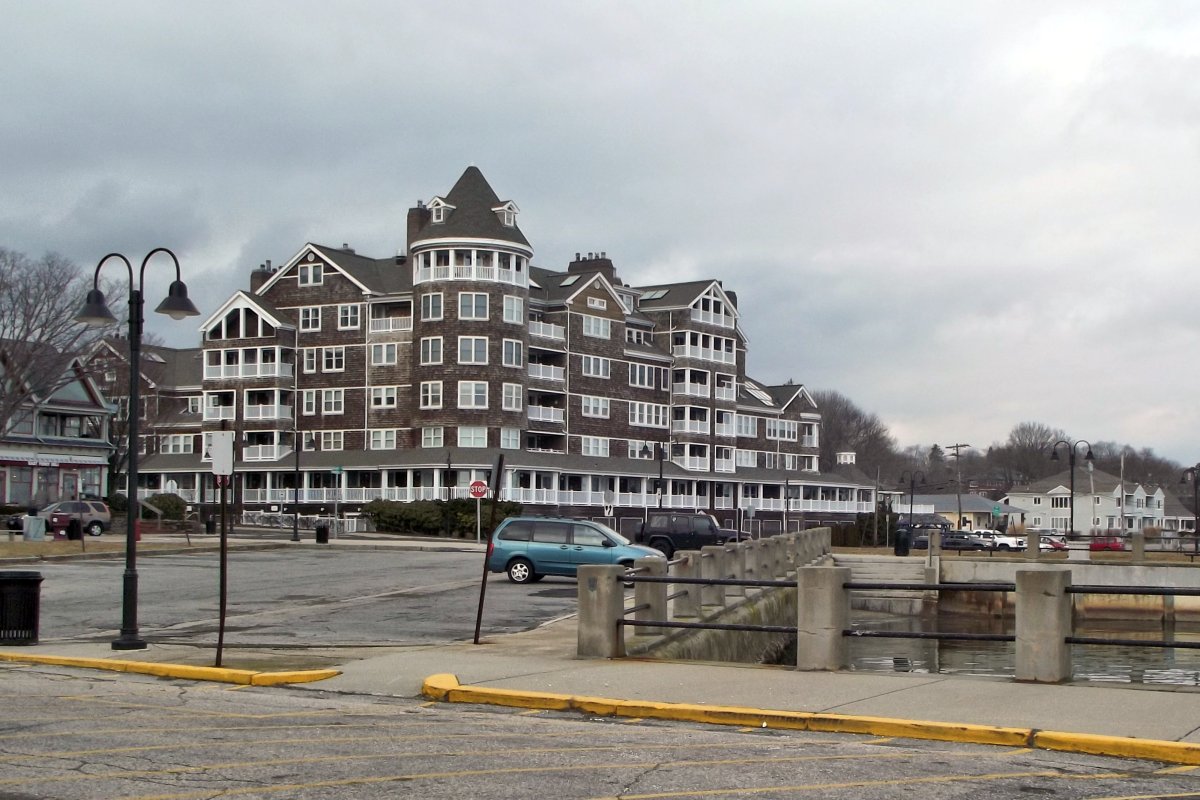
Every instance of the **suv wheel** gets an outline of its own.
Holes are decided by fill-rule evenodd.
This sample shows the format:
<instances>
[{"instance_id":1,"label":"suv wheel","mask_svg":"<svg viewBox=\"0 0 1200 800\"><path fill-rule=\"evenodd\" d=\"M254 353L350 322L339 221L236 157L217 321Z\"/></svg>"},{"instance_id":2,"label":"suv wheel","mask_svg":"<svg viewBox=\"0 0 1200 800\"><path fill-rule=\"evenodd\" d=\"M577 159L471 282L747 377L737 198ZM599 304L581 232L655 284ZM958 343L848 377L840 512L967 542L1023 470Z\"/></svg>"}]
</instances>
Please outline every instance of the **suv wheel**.
<instances>
[{"instance_id":1,"label":"suv wheel","mask_svg":"<svg viewBox=\"0 0 1200 800\"><path fill-rule=\"evenodd\" d=\"M523 584L533 582L536 576L531 562L523 558L518 558L510 562L507 568L507 574L511 582L518 584Z\"/></svg>"},{"instance_id":2,"label":"suv wheel","mask_svg":"<svg viewBox=\"0 0 1200 800\"><path fill-rule=\"evenodd\" d=\"M88 535L97 537L103 534L103 525L98 521L94 521L89 523L86 529Z\"/></svg>"},{"instance_id":3,"label":"suv wheel","mask_svg":"<svg viewBox=\"0 0 1200 800\"><path fill-rule=\"evenodd\" d=\"M656 549L663 553L666 559L669 560L673 557L674 549L670 541L666 539L659 538L650 540L648 544L649 547Z\"/></svg>"}]
</instances>

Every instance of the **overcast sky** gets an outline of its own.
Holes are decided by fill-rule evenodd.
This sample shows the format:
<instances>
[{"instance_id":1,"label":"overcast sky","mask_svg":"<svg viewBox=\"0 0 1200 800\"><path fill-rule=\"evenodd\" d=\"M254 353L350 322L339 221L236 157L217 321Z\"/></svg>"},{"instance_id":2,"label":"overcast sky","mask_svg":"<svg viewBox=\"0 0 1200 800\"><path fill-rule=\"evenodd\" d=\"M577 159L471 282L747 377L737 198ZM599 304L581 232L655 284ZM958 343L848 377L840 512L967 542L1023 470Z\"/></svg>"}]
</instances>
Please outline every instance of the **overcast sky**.
<instances>
[{"instance_id":1,"label":"overcast sky","mask_svg":"<svg viewBox=\"0 0 1200 800\"><path fill-rule=\"evenodd\" d=\"M738 294L753 378L839 391L886 422L900 445L965 442L984 449L1024 420L1060 427L1076 438L1127 442L1192 465L1200 455L1200 5L1174 2L608 2L109 2L10 2L0 32L0 245L35 255L56 250L91 269L106 252L120 251L136 263L158 245L177 252L193 297L206 317L268 258L278 265L311 240L383 258L404 246L404 213L415 201L446 193L467 166L478 165L502 199L516 201L538 265L562 270L576 251L606 251L629 284L717 277ZM172 345L197 346L196 326L160 318L147 324ZM147 272L147 304L153 307L169 282L169 260Z\"/></svg>"}]
</instances>

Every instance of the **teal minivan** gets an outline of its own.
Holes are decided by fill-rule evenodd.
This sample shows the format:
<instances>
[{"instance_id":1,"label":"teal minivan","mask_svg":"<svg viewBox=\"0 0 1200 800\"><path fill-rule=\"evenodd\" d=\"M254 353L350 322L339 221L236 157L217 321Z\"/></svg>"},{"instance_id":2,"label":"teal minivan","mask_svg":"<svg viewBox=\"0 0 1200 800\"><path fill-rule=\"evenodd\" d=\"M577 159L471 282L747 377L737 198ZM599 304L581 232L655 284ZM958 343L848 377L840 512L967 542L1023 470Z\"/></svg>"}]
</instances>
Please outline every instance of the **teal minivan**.
<instances>
[{"instance_id":1,"label":"teal minivan","mask_svg":"<svg viewBox=\"0 0 1200 800\"><path fill-rule=\"evenodd\" d=\"M653 548L634 544L612 528L598 522L557 517L525 517L510 517L501 523L489 542L488 567L491 572L506 572L511 582L520 584L534 582L547 575L575 576L579 566L587 564L621 564L631 566L636 559L650 557L664 558L662 552Z\"/></svg>"}]
</instances>

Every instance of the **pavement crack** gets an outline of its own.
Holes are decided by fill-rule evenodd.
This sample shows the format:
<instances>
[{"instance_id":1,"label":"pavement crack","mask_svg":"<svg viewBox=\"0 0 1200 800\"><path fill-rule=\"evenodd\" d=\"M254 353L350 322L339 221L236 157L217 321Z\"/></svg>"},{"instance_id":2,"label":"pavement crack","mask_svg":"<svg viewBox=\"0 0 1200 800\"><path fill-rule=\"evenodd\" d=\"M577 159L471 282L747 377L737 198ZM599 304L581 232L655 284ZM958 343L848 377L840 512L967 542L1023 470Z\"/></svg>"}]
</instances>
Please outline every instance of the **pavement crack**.
<instances>
[{"instance_id":1,"label":"pavement crack","mask_svg":"<svg viewBox=\"0 0 1200 800\"><path fill-rule=\"evenodd\" d=\"M852 701L847 703L842 703L821 709L822 712L833 712L850 705L856 705L866 701L901 693L910 690L915 687L907 686L887 691L874 694L857 697ZM944 682L949 679L945 677L932 679L921 685L923 686Z\"/></svg>"}]
</instances>

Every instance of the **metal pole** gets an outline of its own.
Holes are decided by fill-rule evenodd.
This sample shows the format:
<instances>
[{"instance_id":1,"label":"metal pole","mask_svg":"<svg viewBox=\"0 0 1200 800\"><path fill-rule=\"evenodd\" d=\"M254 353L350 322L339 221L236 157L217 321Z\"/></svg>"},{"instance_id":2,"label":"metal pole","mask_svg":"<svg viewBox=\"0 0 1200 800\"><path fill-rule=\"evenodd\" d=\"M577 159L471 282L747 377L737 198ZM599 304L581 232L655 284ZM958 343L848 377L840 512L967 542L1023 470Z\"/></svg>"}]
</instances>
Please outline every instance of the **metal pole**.
<instances>
[{"instance_id":1,"label":"metal pole","mask_svg":"<svg viewBox=\"0 0 1200 800\"><path fill-rule=\"evenodd\" d=\"M294 498L294 509L293 530L291 542L301 542L298 526L299 508L300 472L300 457L301 441L298 430L293 429L294 439L293 443L295 456L294 475L294 488L293 492Z\"/></svg>"},{"instance_id":2,"label":"metal pole","mask_svg":"<svg viewBox=\"0 0 1200 800\"><path fill-rule=\"evenodd\" d=\"M1069 469L1070 473L1069 484L1069 499L1070 529L1068 533L1068 538L1071 538L1075 531L1074 503L1075 483L1075 468L1076 458L1074 446L1072 445L1069 451Z\"/></svg>"},{"instance_id":3,"label":"metal pole","mask_svg":"<svg viewBox=\"0 0 1200 800\"><path fill-rule=\"evenodd\" d=\"M215 663L216 667L222 667L222 659L227 606L227 490L231 476L219 476L220 486L220 512L221 516L219 562L219 621Z\"/></svg>"},{"instance_id":4,"label":"metal pole","mask_svg":"<svg viewBox=\"0 0 1200 800\"><path fill-rule=\"evenodd\" d=\"M122 625L119 637L111 643L112 650L132 650L145 649L148 645L139 635L138 612L137 531L140 509L138 493L138 464L140 397L139 375L143 304L141 288L134 288L132 268L130 266L129 329L130 350L129 371L129 393L127 443L128 462L127 475L128 498L125 564L122 599Z\"/></svg>"},{"instance_id":5,"label":"metal pole","mask_svg":"<svg viewBox=\"0 0 1200 800\"><path fill-rule=\"evenodd\" d=\"M665 457L665 453L663 447L660 443L656 443L656 447L658 452L658 461L659 465L657 491L658 489L658 501L657 506L660 511L663 507L664 481L663 479L664 473L663 469Z\"/></svg>"}]
</instances>

